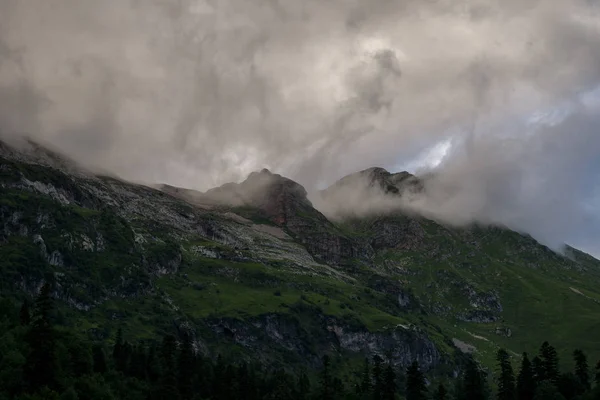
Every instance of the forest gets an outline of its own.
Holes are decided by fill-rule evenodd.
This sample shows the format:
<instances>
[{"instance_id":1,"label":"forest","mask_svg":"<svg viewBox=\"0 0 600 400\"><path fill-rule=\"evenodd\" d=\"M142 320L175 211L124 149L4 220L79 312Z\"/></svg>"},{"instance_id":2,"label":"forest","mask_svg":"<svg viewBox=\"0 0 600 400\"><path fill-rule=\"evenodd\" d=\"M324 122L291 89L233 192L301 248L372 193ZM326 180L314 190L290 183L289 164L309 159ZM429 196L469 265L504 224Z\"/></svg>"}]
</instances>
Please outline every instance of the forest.
<instances>
[{"instance_id":1,"label":"forest","mask_svg":"<svg viewBox=\"0 0 600 400\"><path fill-rule=\"evenodd\" d=\"M600 361L592 370L583 351L573 350L574 371L561 371L556 349L545 341L535 356L511 354L505 349L498 349L496 370L489 372L468 355L461 364L460 373L452 377L431 377L422 371L415 360L407 369L399 369L378 355L365 359L361 369L353 372L354 380L341 379L328 354L323 356L319 371L298 371L271 368L259 364L205 357L195 347L188 334L178 338L172 334L166 334L160 342L148 344L133 344L126 340L121 329L110 342L87 341L53 321L54 307L50 284L45 284L33 302L23 302L20 308L5 300L0 308L0 400L9 399L29 400L48 399L74 400L81 399L99 400L128 399L136 400L241 399L331 400L335 399L378 400L404 399L409 400L488 400L543 400L600 399Z\"/></svg>"}]
</instances>

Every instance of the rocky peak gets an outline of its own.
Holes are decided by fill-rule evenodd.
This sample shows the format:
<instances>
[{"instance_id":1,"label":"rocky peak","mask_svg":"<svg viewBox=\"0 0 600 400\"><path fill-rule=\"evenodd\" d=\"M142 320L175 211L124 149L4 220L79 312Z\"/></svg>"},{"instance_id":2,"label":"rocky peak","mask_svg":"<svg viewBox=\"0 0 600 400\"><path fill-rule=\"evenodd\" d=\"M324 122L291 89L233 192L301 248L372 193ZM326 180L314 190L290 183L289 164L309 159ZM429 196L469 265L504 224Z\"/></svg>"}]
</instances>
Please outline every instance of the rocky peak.
<instances>
[{"instance_id":1,"label":"rocky peak","mask_svg":"<svg viewBox=\"0 0 600 400\"><path fill-rule=\"evenodd\" d=\"M258 215L285 229L296 239L302 242L306 248L317 260L334 264L340 264L344 259L359 258L363 259L369 257L371 253L370 247L359 244L345 237L322 213L315 209L307 197L307 192L303 186L290 179L264 169L258 172L251 173L246 180L240 183L230 183L206 192L206 196L226 206L241 207L252 207Z\"/></svg>"},{"instance_id":2,"label":"rocky peak","mask_svg":"<svg viewBox=\"0 0 600 400\"><path fill-rule=\"evenodd\" d=\"M384 194L401 195L407 190L413 192L423 190L423 185L422 180L414 175L406 171L402 171L397 173L391 173L385 169L380 167L373 167L346 176L321 192L323 199L338 197L342 192L344 195L354 192L359 192L369 195L377 195Z\"/></svg>"},{"instance_id":3,"label":"rocky peak","mask_svg":"<svg viewBox=\"0 0 600 400\"><path fill-rule=\"evenodd\" d=\"M303 186L292 180L278 174L274 174L267 169L253 172L242 183L228 183L216 188L210 190L205 193L205 197L211 201L219 204L239 207L242 206L249 206L262 209L269 208L269 204L273 202L276 198L283 196L291 198L295 201L313 207L307 197L307 192Z\"/></svg>"},{"instance_id":4,"label":"rocky peak","mask_svg":"<svg viewBox=\"0 0 600 400\"><path fill-rule=\"evenodd\" d=\"M111 176L115 174L96 168L92 170L64 154L52 144L40 143L28 138L0 138L0 158L35 165L52 168L73 176L92 179L97 175L102 175Z\"/></svg>"}]
</instances>

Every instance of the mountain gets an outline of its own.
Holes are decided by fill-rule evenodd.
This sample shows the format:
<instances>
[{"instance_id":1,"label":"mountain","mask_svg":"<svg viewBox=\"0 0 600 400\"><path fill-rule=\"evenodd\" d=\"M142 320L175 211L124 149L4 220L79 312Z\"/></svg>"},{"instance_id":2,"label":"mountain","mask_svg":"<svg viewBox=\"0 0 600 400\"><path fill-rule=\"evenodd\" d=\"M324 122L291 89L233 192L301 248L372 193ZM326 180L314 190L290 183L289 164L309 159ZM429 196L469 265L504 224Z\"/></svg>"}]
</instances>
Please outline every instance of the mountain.
<instances>
[{"instance_id":1,"label":"mountain","mask_svg":"<svg viewBox=\"0 0 600 400\"><path fill-rule=\"evenodd\" d=\"M5 300L17 303L34 296L44 282L55 282L52 296L60 301L60 322L90 340L114 338L119 327L130 340L152 340L166 333L191 334L198 349L212 358L219 354L260 360L272 366L316 368L325 352L339 357L351 364L368 354L378 354L404 367L416 359L429 372L451 374L461 353L470 353L489 366L499 345L515 353L537 348L544 339L552 342L566 361L575 346L600 359L600 340L597 335L600 306L600 262L571 247L561 254L552 251L529 236L498 227L475 226L455 228L392 208L378 208L376 213L364 213L372 200L394 205L400 197L423 192L423 179L405 172L394 175L378 167L348 176L318 195L319 212L300 184L266 170L251 174L244 182L227 184L204 193L165 185L145 186L86 171L59 154L32 143L17 147L0 143L0 291Z\"/></svg>"}]
</instances>

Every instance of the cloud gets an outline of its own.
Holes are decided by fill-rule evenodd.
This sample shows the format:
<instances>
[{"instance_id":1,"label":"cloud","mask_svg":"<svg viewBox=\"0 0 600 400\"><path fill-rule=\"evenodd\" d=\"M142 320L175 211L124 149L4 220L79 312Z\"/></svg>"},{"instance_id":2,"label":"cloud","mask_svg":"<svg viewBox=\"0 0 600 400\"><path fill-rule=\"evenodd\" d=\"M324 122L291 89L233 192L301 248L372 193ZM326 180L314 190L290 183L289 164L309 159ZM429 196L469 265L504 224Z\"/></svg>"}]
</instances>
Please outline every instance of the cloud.
<instances>
[{"instance_id":1,"label":"cloud","mask_svg":"<svg viewBox=\"0 0 600 400\"><path fill-rule=\"evenodd\" d=\"M599 201L597 176L600 172L600 114L580 112L571 115L558 124L528 131L526 127L521 127L512 135L507 135L502 138L482 134L470 136L467 140L459 141L426 182L426 195L416 196L406 206L432 217L460 225L477 221L485 223L500 224L528 233L556 248L564 243L566 238L580 242L584 231L598 231L598 212L588 205ZM529 133L525 138L523 132Z\"/></svg>"},{"instance_id":2,"label":"cloud","mask_svg":"<svg viewBox=\"0 0 600 400\"><path fill-rule=\"evenodd\" d=\"M462 177L464 195L443 206L458 211L466 203L475 215L521 221L510 213L521 214L545 197L565 196L563 187L539 184L558 175L567 181L578 180L589 158L581 156L595 146L576 146L563 137L576 135L594 143L592 116L564 120L554 133L529 138L527 126L510 142L503 137L503 125L571 98L600 83L600 13L598 3L591 0L502 0L372 1L340 0L324 1L261 0L257 3L240 0L54 0L4 0L0 5L0 135L28 135L53 145L83 163L111 169L129 179L164 182L199 189L241 179L251 171L265 167L303 183L309 189L327 184L345 174L375 165L393 165L462 131L476 136L470 141L455 146L441 165L449 172L440 175L440 186ZM573 152L555 151L559 142ZM517 200L505 191L521 190ZM498 148L509 153L498 158Z\"/></svg>"},{"instance_id":3,"label":"cloud","mask_svg":"<svg viewBox=\"0 0 600 400\"><path fill-rule=\"evenodd\" d=\"M411 165L420 171L418 183L407 173L391 175L384 171L371 169L345 178L324 192L313 195L316 206L330 218L336 219L352 216L369 216L396 211L420 214L447 224L462 226L479 223L503 226L529 234L555 249L560 249L566 241L571 244L597 255L600 235L600 186L597 179L600 169L600 115L596 110L583 108L557 121L552 114L545 119L550 125L542 124L543 119L533 126L526 120L506 126L493 129L494 134L469 132L441 141L424 152ZM400 188L399 195L389 189L389 184Z\"/></svg>"}]
</instances>

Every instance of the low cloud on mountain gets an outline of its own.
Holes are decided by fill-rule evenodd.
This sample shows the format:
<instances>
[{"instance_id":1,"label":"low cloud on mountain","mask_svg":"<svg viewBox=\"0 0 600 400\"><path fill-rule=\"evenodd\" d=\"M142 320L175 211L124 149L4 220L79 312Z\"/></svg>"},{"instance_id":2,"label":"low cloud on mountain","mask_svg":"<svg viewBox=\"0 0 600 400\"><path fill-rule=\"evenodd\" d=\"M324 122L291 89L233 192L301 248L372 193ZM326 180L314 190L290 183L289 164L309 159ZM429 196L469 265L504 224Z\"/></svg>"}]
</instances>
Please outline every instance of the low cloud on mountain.
<instances>
[{"instance_id":1,"label":"low cloud on mountain","mask_svg":"<svg viewBox=\"0 0 600 400\"><path fill-rule=\"evenodd\" d=\"M310 1L270 0L247 2L240 0L117 0L95 1L67 0L4 0L0 5L0 133L4 138L27 135L56 147L84 164L109 169L129 179L203 189L230 181L239 181L251 171L265 167L301 182L310 192L328 185L343 175L372 166L409 165L417 154L440 143L448 143L430 182L429 195L411 206L454 223L478 221L501 223L532 233L549 243L568 241L600 254L596 174L600 147L598 100L581 95L600 84L600 8L596 0L452 1Z\"/></svg>"}]
</instances>

